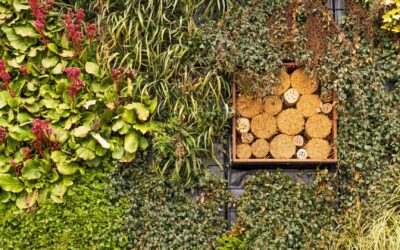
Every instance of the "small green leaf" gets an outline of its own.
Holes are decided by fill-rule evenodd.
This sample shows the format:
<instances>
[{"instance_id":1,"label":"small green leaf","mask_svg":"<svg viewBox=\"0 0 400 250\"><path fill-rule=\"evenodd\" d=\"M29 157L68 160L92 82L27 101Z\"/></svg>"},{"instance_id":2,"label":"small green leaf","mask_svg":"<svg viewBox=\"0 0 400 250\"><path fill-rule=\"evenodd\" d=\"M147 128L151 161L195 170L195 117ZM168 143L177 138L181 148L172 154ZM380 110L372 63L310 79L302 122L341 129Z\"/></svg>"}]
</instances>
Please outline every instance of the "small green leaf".
<instances>
[{"instance_id":1,"label":"small green leaf","mask_svg":"<svg viewBox=\"0 0 400 250\"><path fill-rule=\"evenodd\" d=\"M135 124L136 122L136 115L134 111L135 110L131 110L125 109L122 115L123 120L126 122L130 124Z\"/></svg>"},{"instance_id":2,"label":"small green leaf","mask_svg":"<svg viewBox=\"0 0 400 250\"><path fill-rule=\"evenodd\" d=\"M145 150L146 150L149 144L148 143L147 139L145 137L141 136L140 139L139 145L140 149L144 151Z\"/></svg>"},{"instance_id":3,"label":"small green leaf","mask_svg":"<svg viewBox=\"0 0 400 250\"><path fill-rule=\"evenodd\" d=\"M62 198L66 192L68 188L69 187L73 185L73 181L67 178L65 178L59 182L55 184L51 190L51 194L60 198Z\"/></svg>"},{"instance_id":4,"label":"small green leaf","mask_svg":"<svg viewBox=\"0 0 400 250\"><path fill-rule=\"evenodd\" d=\"M32 180L40 178L42 174L40 170L41 161L38 159L29 159L24 162L24 166L22 169L22 177L23 177L28 180Z\"/></svg>"},{"instance_id":5,"label":"small green leaf","mask_svg":"<svg viewBox=\"0 0 400 250\"><path fill-rule=\"evenodd\" d=\"M87 148L83 147L79 147L76 151L77 156L80 158L84 160L91 160L95 158L96 157L95 152Z\"/></svg>"},{"instance_id":6,"label":"small green leaf","mask_svg":"<svg viewBox=\"0 0 400 250\"><path fill-rule=\"evenodd\" d=\"M93 138L97 140L97 141L102 147L106 149L110 148L110 144L99 134L98 133L94 133L92 132L91 134Z\"/></svg>"},{"instance_id":7,"label":"small green leaf","mask_svg":"<svg viewBox=\"0 0 400 250\"><path fill-rule=\"evenodd\" d=\"M51 159L56 163L61 163L66 161L67 159L67 155L64 153L60 151L53 151L51 154Z\"/></svg>"},{"instance_id":8,"label":"small green leaf","mask_svg":"<svg viewBox=\"0 0 400 250\"><path fill-rule=\"evenodd\" d=\"M67 58L71 58L75 56L75 51L69 50L63 50L63 52L59 55L62 57Z\"/></svg>"},{"instance_id":9,"label":"small green leaf","mask_svg":"<svg viewBox=\"0 0 400 250\"><path fill-rule=\"evenodd\" d=\"M65 175L71 175L75 173L79 168L78 164L65 162L59 162L61 163L57 163L57 169L60 174Z\"/></svg>"},{"instance_id":10,"label":"small green leaf","mask_svg":"<svg viewBox=\"0 0 400 250\"><path fill-rule=\"evenodd\" d=\"M48 49L53 52L57 54L59 53L58 50L58 49L57 45L53 43L48 43L50 44L47 44Z\"/></svg>"},{"instance_id":11,"label":"small green leaf","mask_svg":"<svg viewBox=\"0 0 400 250\"><path fill-rule=\"evenodd\" d=\"M129 110L134 109L136 112L139 119L139 120L144 121L146 121L148 118L150 114L149 110L148 110L144 104L135 102L136 103L132 103L125 106L126 109Z\"/></svg>"},{"instance_id":12,"label":"small green leaf","mask_svg":"<svg viewBox=\"0 0 400 250\"><path fill-rule=\"evenodd\" d=\"M1 174L0 172L0 187L4 190L10 192L17 193L21 192L24 188L24 186L22 182L20 182L18 178L14 177L13 177L9 174Z\"/></svg>"},{"instance_id":13,"label":"small green leaf","mask_svg":"<svg viewBox=\"0 0 400 250\"><path fill-rule=\"evenodd\" d=\"M29 5L21 4L18 0L14 0L13 2L13 6L16 11L16 12L20 12L22 10L26 10L30 9L30 6Z\"/></svg>"},{"instance_id":14,"label":"small green leaf","mask_svg":"<svg viewBox=\"0 0 400 250\"><path fill-rule=\"evenodd\" d=\"M36 31L31 25L27 24L28 25L20 25L15 27L14 29L16 34L21 36L24 37L28 37L35 38L39 37L39 35Z\"/></svg>"},{"instance_id":15,"label":"small green leaf","mask_svg":"<svg viewBox=\"0 0 400 250\"><path fill-rule=\"evenodd\" d=\"M1 29L5 33L10 44L13 48L22 52L24 52L30 47L34 44L36 43L36 39L34 39L26 37L25 38L16 34L13 28L8 28L7 26L3 25Z\"/></svg>"},{"instance_id":16,"label":"small green leaf","mask_svg":"<svg viewBox=\"0 0 400 250\"><path fill-rule=\"evenodd\" d=\"M97 77L99 77L99 67L96 63L90 62L86 62L85 67L86 72L93 75Z\"/></svg>"},{"instance_id":17,"label":"small green leaf","mask_svg":"<svg viewBox=\"0 0 400 250\"><path fill-rule=\"evenodd\" d=\"M125 136L124 145L125 152L126 151L130 153L134 153L137 151L139 144L139 139L138 135L134 132L131 132Z\"/></svg>"},{"instance_id":18,"label":"small green leaf","mask_svg":"<svg viewBox=\"0 0 400 250\"><path fill-rule=\"evenodd\" d=\"M76 137L82 138L87 136L89 132L92 129L88 126L85 125L83 126L78 127L73 130L73 135Z\"/></svg>"},{"instance_id":19,"label":"small green leaf","mask_svg":"<svg viewBox=\"0 0 400 250\"><path fill-rule=\"evenodd\" d=\"M59 60L60 59L56 56L50 56L52 57L47 57L42 59L42 66L47 69L52 68L57 65L57 64Z\"/></svg>"}]
</instances>

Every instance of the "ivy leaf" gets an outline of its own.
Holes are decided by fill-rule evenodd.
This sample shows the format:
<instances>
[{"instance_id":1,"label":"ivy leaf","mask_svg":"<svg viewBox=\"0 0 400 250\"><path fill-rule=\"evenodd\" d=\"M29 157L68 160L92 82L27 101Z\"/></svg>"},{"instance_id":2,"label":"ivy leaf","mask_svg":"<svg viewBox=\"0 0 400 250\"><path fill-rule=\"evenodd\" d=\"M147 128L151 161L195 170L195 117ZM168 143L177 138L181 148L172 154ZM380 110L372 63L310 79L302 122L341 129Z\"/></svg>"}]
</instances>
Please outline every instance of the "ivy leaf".
<instances>
[{"instance_id":1,"label":"ivy leaf","mask_svg":"<svg viewBox=\"0 0 400 250\"><path fill-rule=\"evenodd\" d=\"M130 153L134 153L137 151L139 144L139 139L138 135L134 132L131 132L125 136L124 145L125 152L126 151Z\"/></svg>"},{"instance_id":2,"label":"ivy leaf","mask_svg":"<svg viewBox=\"0 0 400 250\"><path fill-rule=\"evenodd\" d=\"M99 67L96 63L90 62L86 62L85 67L86 72L93 75L97 77L99 77Z\"/></svg>"},{"instance_id":3,"label":"ivy leaf","mask_svg":"<svg viewBox=\"0 0 400 250\"><path fill-rule=\"evenodd\" d=\"M23 177L28 180L32 180L40 178L42 174L40 170L41 161L38 159L29 159L24 162L24 166L22 169L22 177Z\"/></svg>"},{"instance_id":4,"label":"ivy leaf","mask_svg":"<svg viewBox=\"0 0 400 250\"><path fill-rule=\"evenodd\" d=\"M18 178L14 177L13 177L9 174L0 174L0 186L3 190L15 193L17 193L21 192L24 188L24 186L22 182L20 182Z\"/></svg>"},{"instance_id":5,"label":"ivy leaf","mask_svg":"<svg viewBox=\"0 0 400 250\"><path fill-rule=\"evenodd\" d=\"M42 66L47 69L50 68L52 68L57 65L57 64L59 60L60 59L56 56L50 56L52 57L47 57L42 59Z\"/></svg>"}]
</instances>

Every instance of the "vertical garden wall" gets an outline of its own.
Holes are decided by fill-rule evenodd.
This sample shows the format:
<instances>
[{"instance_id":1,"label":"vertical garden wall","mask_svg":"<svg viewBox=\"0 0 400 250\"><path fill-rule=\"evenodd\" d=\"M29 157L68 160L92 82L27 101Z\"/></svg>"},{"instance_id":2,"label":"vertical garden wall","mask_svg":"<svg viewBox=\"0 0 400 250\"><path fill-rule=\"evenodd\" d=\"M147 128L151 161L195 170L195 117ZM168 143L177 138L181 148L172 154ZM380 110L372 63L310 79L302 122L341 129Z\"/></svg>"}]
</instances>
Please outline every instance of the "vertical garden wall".
<instances>
[{"instance_id":1,"label":"vertical garden wall","mask_svg":"<svg viewBox=\"0 0 400 250\"><path fill-rule=\"evenodd\" d=\"M375 248L396 249L397 208L400 152L399 40L395 33L396 21L382 15L397 5L381 5L373 1L346 1L347 14L340 27L336 24L321 1L278 1L272 0L250 1L106 1L0 0L0 248L67 249L111 248L130 249L242 249L285 248L308 249ZM233 76L239 77L237 92L264 95L270 92L276 81L276 76L266 77L265 72L278 73L285 61L296 61L305 66L306 71L318 79L323 91L334 89L337 95L338 125L337 135L338 159L337 169L332 176L318 167L315 179L307 185L279 173L256 172L240 199L233 199L223 178L212 175L207 168L210 160L217 160L216 152L221 151L227 154L233 113L231 96ZM237 224L228 232L224 210L233 205L237 211ZM223 161L216 161L221 168L230 169ZM386 24L387 31L380 28L384 20ZM376 240L387 236L387 241Z\"/></svg>"}]
</instances>

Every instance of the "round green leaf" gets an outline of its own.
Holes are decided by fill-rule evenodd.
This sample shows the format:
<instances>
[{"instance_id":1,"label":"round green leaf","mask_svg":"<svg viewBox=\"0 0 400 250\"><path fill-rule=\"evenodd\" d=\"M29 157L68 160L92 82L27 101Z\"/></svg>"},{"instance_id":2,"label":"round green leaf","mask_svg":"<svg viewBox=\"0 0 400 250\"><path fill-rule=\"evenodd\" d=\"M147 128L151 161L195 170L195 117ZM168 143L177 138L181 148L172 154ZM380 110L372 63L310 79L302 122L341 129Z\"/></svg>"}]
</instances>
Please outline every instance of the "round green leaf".
<instances>
[{"instance_id":1,"label":"round green leaf","mask_svg":"<svg viewBox=\"0 0 400 250\"><path fill-rule=\"evenodd\" d=\"M42 65L43 67L49 69L47 68L52 68L57 65L57 64L59 60L58 56L52 56L44 58L42 60Z\"/></svg>"},{"instance_id":2,"label":"round green leaf","mask_svg":"<svg viewBox=\"0 0 400 250\"><path fill-rule=\"evenodd\" d=\"M130 153L134 153L137 151L139 144L139 137L135 132L131 132L125 136L124 145L125 152L126 151Z\"/></svg>"},{"instance_id":3,"label":"round green leaf","mask_svg":"<svg viewBox=\"0 0 400 250\"><path fill-rule=\"evenodd\" d=\"M39 159L29 159L24 162L24 166L22 169L22 177L23 177L28 180L32 180L40 178L42 174L40 170L41 162Z\"/></svg>"},{"instance_id":4,"label":"round green leaf","mask_svg":"<svg viewBox=\"0 0 400 250\"><path fill-rule=\"evenodd\" d=\"M24 188L24 186L22 182L20 182L18 178L14 177L9 174L1 174L0 172L0 186L3 190L15 193L17 193L21 192Z\"/></svg>"},{"instance_id":5,"label":"round green leaf","mask_svg":"<svg viewBox=\"0 0 400 250\"><path fill-rule=\"evenodd\" d=\"M97 77L99 76L99 67L96 63L90 62L86 62L85 67L86 72L93 75Z\"/></svg>"}]
</instances>

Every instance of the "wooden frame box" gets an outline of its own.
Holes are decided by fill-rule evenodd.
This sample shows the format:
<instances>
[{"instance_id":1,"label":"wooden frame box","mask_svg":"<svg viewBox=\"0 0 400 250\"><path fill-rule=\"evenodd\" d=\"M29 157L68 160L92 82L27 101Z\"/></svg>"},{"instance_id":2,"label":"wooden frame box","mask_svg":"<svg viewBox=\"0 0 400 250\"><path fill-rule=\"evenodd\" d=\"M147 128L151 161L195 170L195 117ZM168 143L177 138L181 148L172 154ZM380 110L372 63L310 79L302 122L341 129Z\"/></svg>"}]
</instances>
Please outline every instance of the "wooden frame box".
<instances>
[{"instance_id":1,"label":"wooden frame box","mask_svg":"<svg viewBox=\"0 0 400 250\"><path fill-rule=\"evenodd\" d=\"M237 98L236 81L234 76L233 83L232 93L233 99L233 104L234 116L232 120L232 141L231 139L232 146L231 163L234 165L246 165L250 166L259 165L284 165L288 167L292 166L297 167L302 166L306 167L311 165L336 164L338 159L338 154L336 145L337 131L337 121L338 119L336 107L336 99L334 91L333 93L333 109L330 115L333 125L331 134L329 138L329 141L332 146L332 151L329 159L298 159L294 158L288 159L276 159L272 158L260 159L253 158L247 159L238 159L236 155L237 145L237 139L238 133L236 129L236 119L237 114L236 109ZM285 63L284 65L288 71L292 71L295 69L301 67L296 63Z\"/></svg>"}]
</instances>

